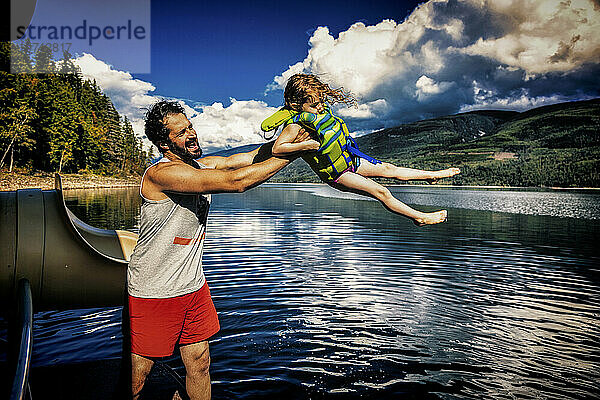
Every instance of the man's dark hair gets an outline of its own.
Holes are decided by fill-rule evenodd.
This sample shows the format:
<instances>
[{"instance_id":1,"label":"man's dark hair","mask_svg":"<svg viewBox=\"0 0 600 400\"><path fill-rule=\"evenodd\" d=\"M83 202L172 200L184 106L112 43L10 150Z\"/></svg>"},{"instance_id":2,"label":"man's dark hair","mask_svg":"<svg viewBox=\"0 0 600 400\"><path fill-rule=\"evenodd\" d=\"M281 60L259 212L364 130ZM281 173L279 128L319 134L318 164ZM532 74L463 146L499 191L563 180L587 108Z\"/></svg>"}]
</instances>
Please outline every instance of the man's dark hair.
<instances>
[{"instance_id":1,"label":"man's dark hair","mask_svg":"<svg viewBox=\"0 0 600 400\"><path fill-rule=\"evenodd\" d=\"M175 114L185 114L183 107L178 103L174 101L167 101L163 100L156 103L150 107L145 116L145 133L148 139L163 153L163 149L160 147L160 143L167 142L169 141L168 137L169 131L165 125L164 121L165 117Z\"/></svg>"}]
</instances>

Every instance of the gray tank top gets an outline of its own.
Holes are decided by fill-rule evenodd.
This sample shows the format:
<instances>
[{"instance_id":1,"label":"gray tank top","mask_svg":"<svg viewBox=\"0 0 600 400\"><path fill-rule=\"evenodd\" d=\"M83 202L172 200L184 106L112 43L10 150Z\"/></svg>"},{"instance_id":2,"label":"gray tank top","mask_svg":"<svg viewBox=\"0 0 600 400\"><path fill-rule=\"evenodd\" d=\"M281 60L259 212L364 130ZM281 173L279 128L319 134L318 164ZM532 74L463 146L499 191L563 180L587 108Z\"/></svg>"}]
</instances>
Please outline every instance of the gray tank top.
<instances>
[{"instance_id":1,"label":"gray tank top","mask_svg":"<svg viewBox=\"0 0 600 400\"><path fill-rule=\"evenodd\" d=\"M143 200L141 208L139 238L131 256L127 271L128 293L132 296L144 298L168 298L188 294L201 288L205 282L202 265L202 254L207 218L211 199L210 195L167 193L168 199L155 201L144 198L141 194ZM159 162L170 162L164 156ZM202 168L207 167L199 163Z\"/></svg>"}]
</instances>

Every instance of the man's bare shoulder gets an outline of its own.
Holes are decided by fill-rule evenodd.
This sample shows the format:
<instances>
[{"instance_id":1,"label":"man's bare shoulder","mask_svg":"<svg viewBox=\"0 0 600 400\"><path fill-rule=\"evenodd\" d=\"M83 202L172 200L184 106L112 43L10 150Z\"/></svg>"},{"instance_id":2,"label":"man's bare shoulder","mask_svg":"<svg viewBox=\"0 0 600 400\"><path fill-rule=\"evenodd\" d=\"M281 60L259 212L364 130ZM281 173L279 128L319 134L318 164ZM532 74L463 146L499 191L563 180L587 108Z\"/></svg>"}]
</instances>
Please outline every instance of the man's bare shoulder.
<instances>
[{"instance_id":1,"label":"man's bare shoulder","mask_svg":"<svg viewBox=\"0 0 600 400\"><path fill-rule=\"evenodd\" d=\"M175 173L179 171L187 171L194 170L194 168L182 161L175 160L168 162L159 162L155 164L148 168L146 172L146 176L153 180L162 176L162 175Z\"/></svg>"},{"instance_id":2,"label":"man's bare shoulder","mask_svg":"<svg viewBox=\"0 0 600 400\"><path fill-rule=\"evenodd\" d=\"M164 192L164 186L174 179L183 172L186 172L194 168L184 163L177 161L172 161L170 162L159 162L153 165L148 168L141 183L141 192L144 197L150 200L161 200L167 198L166 194Z\"/></svg>"},{"instance_id":3,"label":"man's bare shoulder","mask_svg":"<svg viewBox=\"0 0 600 400\"><path fill-rule=\"evenodd\" d=\"M218 167L219 163L222 163L225 158L226 157L218 156L205 156L205 157L198 159L197 162L198 162L207 168L212 169L214 169Z\"/></svg>"},{"instance_id":4,"label":"man's bare shoulder","mask_svg":"<svg viewBox=\"0 0 600 400\"><path fill-rule=\"evenodd\" d=\"M142 182L142 195L151 200L160 200L167 197L165 192L194 193L205 193L207 184L210 186L216 182L223 181L223 176L218 176L218 172L214 169L209 168L195 167L179 160L175 160L170 162L162 162L149 167Z\"/></svg>"}]
</instances>

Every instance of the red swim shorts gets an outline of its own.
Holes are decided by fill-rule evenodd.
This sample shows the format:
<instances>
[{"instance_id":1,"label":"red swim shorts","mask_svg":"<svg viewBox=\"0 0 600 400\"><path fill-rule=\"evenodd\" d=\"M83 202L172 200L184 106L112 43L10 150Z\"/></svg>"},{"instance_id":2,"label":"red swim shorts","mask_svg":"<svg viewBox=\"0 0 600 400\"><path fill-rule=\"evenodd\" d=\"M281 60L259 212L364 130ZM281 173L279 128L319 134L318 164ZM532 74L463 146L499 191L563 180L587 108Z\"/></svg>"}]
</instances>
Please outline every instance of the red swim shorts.
<instances>
[{"instance_id":1,"label":"red swim shorts","mask_svg":"<svg viewBox=\"0 0 600 400\"><path fill-rule=\"evenodd\" d=\"M216 311L211 298L209 286L205 283L202 288L194 292L172 298L142 298L129 296L129 311L131 335L131 349L132 353L148 357L163 357L172 355L176 343L183 345L205 341L219 331L220 327Z\"/></svg>"}]
</instances>

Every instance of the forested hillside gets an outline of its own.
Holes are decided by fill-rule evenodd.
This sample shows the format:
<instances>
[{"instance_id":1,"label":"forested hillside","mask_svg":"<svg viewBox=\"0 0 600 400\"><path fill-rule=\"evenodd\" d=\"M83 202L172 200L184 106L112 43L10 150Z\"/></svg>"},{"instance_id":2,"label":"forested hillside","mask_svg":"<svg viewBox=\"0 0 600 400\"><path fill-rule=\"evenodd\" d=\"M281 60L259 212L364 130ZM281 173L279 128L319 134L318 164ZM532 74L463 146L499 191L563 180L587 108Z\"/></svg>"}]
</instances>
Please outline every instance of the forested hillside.
<instances>
[{"instance_id":1,"label":"forested hillside","mask_svg":"<svg viewBox=\"0 0 600 400\"><path fill-rule=\"evenodd\" d=\"M362 151L377 158L402 166L427 169L439 169L456 166L461 168L462 173L443 182L459 185L547 186L574 187L600 187L600 99L559 104L533 109L522 113L506 111L477 111L416 122L382 130L356 139ZM317 182L316 176L300 159L276 175L274 181ZM385 180L389 184L395 181Z\"/></svg>"},{"instance_id":2,"label":"forested hillside","mask_svg":"<svg viewBox=\"0 0 600 400\"><path fill-rule=\"evenodd\" d=\"M510 111L478 111L420 121L382 130L357 138L361 150L377 158L402 166L426 169L442 169L451 166L461 167L462 173L443 182L458 185L550 186L573 187L600 187L600 98L536 108L522 113ZM27 42L20 47L0 42L0 169L20 168L26 171L92 172L108 175L125 175L141 172L150 156L143 149L128 120L118 114L110 100L93 81L84 80L67 53L62 63L52 63L50 49L41 46L36 53ZM273 182L319 182L314 174L302 160L297 160L274 177ZM251 145L219 153L225 155L249 150L259 145ZM12 50L13 64L23 73L9 74ZM396 181L384 180L388 184Z\"/></svg>"},{"instance_id":3,"label":"forested hillside","mask_svg":"<svg viewBox=\"0 0 600 400\"><path fill-rule=\"evenodd\" d=\"M20 47L1 41L0 46L0 168L18 167L27 170L70 172L92 172L109 175L124 175L142 172L149 155L143 150L140 140L135 137L131 124L126 118L119 115L110 100L93 81L83 79L80 72L66 53L64 62L57 64L52 62L50 49L42 46L34 53L31 45L26 43ZM13 54L13 61L21 73L10 74L11 50Z\"/></svg>"}]
</instances>

